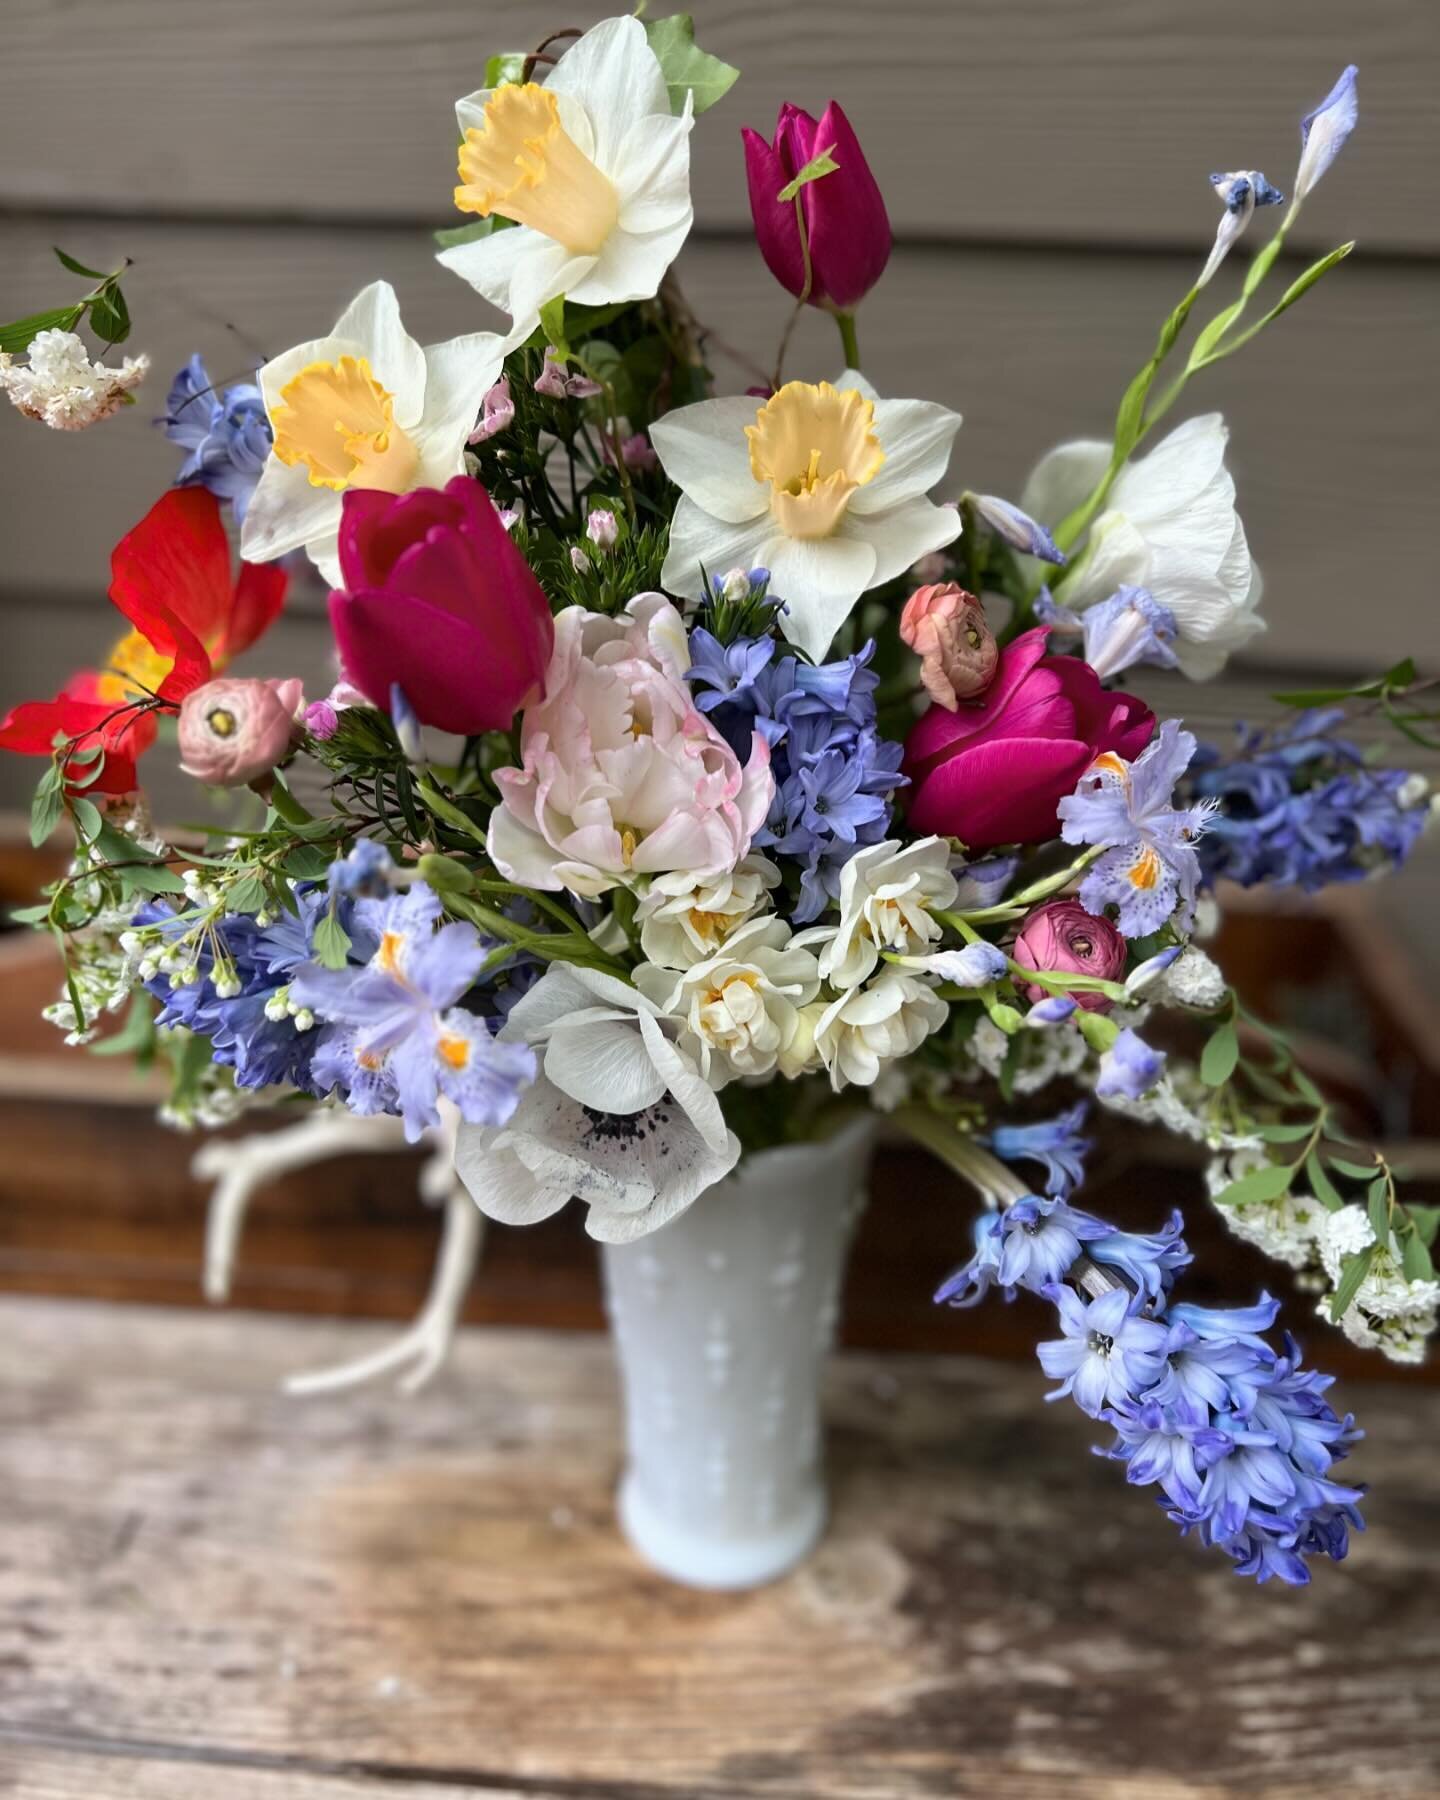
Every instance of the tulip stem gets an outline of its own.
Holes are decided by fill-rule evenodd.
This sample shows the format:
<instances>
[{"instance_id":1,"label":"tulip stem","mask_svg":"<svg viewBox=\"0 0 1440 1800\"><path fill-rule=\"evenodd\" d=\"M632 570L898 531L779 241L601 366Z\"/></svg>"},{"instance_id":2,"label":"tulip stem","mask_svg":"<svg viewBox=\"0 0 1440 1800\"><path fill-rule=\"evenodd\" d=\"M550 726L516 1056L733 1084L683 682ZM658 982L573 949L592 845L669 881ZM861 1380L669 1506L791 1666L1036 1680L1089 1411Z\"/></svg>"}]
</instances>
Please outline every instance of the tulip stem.
<instances>
[{"instance_id":1,"label":"tulip stem","mask_svg":"<svg viewBox=\"0 0 1440 1800\"><path fill-rule=\"evenodd\" d=\"M846 368L859 372L861 368L854 314L837 310L834 315L841 339Z\"/></svg>"}]
</instances>

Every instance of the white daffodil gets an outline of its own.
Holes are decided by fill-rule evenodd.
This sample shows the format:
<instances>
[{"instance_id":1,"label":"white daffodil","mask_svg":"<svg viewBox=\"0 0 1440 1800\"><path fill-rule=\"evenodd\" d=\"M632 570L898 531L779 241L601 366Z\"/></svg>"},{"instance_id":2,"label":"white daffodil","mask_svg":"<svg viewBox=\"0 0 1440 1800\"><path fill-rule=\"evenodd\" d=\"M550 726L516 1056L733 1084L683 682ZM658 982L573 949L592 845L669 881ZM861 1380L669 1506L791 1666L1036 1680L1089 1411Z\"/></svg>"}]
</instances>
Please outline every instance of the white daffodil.
<instances>
[{"instance_id":1,"label":"white daffodil","mask_svg":"<svg viewBox=\"0 0 1440 1800\"><path fill-rule=\"evenodd\" d=\"M946 910L954 905L959 883L950 871L951 845L934 835L903 846L898 839L858 849L841 870L838 925L815 928L796 939L803 946L817 946L821 976L835 988L851 990L866 981L878 965L882 951L909 957L923 955L942 935L942 928L932 916L932 909Z\"/></svg>"},{"instance_id":2,"label":"white daffodil","mask_svg":"<svg viewBox=\"0 0 1440 1800\"><path fill-rule=\"evenodd\" d=\"M949 1008L927 984L915 977L889 968L868 985L845 992L814 1020L814 1045L837 1093L848 1085L871 1086L888 1064L912 1054L926 1038L946 1023Z\"/></svg>"},{"instance_id":3,"label":"white daffodil","mask_svg":"<svg viewBox=\"0 0 1440 1800\"><path fill-rule=\"evenodd\" d=\"M329 583L339 586L338 536L344 491L354 487L398 494L422 487L439 487L463 471L465 447L485 394L500 375L505 350L497 333L475 333L423 348L404 330L394 289L384 281L365 287L345 311L328 337L298 345L266 364L257 375L275 441L242 527L241 550L247 561L266 562L303 546Z\"/></svg>"},{"instance_id":4,"label":"white daffodil","mask_svg":"<svg viewBox=\"0 0 1440 1800\"><path fill-rule=\"evenodd\" d=\"M714 1090L737 1077L757 1078L771 1075L800 1030L800 1009L816 998L821 982L815 957L793 942L789 925L774 916L752 920L731 935L717 954L679 973L645 963L635 970L636 986L668 1016L680 1022L679 1049L693 1059Z\"/></svg>"},{"instance_id":5,"label":"white daffodil","mask_svg":"<svg viewBox=\"0 0 1440 1800\"><path fill-rule=\"evenodd\" d=\"M684 970L715 955L728 936L768 905L770 892L781 883L781 871L772 861L758 853L749 854L732 870L705 876L686 870L655 875L636 912L642 950L648 962L670 970Z\"/></svg>"},{"instance_id":6,"label":"white daffodil","mask_svg":"<svg viewBox=\"0 0 1440 1800\"><path fill-rule=\"evenodd\" d=\"M1116 480L1106 506L1071 553L1070 570L1056 586L1056 595L1071 612L1080 613L1127 586L1142 588L1173 615L1179 636L1173 646L1181 670L1193 680L1217 675L1229 656L1266 628L1257 613L1262 584L1235 506L1235 484L1223 461L1229 432L1220 414L1212 413L1186 421L1143 458L1127 466ZM1089 496L1109 464L1111 445L1084 439L1055 447L1036 466L1022 496L1022 507L1053 529Z\"/></svg>"},{"instance_id":7,"label":"white daffodil","mask_svg":"<svg viewBox=\"0 0 1440 1800\"><path fill-rule=\"evenodd\" d=\"M703 571L762 566L771 573L771 590L786 602L778 621L785 636L818 664L862 593L904 572L925 554L951 543L961 532L960 514L925 497L944 474L961 415L926 400L882 400L863 375L848 369L833 383L788 382L769 401L733 397L705 401L672 412L651 426L651 441L668 475L682 491L672 524L662 583L672 593L701 598L705 592Z\"/></svg>"},{"instance_id":8,"label":"white daffodil","mask_svg":"<svg viewBox=\"0 0 1440 1800\"><path fill-rule=\"evenodd\" d=\"M667 1223L734 1167L741 1150L708 1083L674 1041L680 1027L636 989L610 975L558 963L513 1007L502 1038L531 1044L541 1052L541 1072L504 1128L460 1126L456 1168L483 1213L504 1223L527 1224L548 1217L574 1197L588 1205L587 1231L602 1242L629 1242Z\"/></svg>"},{"instance_id":9,"label":"white daffodil","mask_svg":"<svg viewBox=\"0 0 1440 1800\"><path fill-rule=\"evenodd\" d=\"M439 252L438 260L512 317L507 349L523 341L538 325L540 308L558 297L586 306L652 298L690 230L689 134L692 128L693 95L680 116L672 116L666 78L637 18L603 20L570 46L543 84L531 82L478 91L457 103L461 143L455 203L463 211L511 220L515 226Z\"/></svg>"}]
</instances>

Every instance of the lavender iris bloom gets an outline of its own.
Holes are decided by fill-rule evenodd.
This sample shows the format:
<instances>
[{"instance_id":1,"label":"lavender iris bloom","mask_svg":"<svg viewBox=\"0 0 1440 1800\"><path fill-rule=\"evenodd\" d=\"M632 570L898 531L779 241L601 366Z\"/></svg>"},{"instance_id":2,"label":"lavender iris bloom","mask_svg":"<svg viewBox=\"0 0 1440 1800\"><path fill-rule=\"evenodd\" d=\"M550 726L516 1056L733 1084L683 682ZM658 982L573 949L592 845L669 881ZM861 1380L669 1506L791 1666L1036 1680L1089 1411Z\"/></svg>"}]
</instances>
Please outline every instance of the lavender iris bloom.
<instances>
[{"instance_id":1,"label":"lavender iris bloom","mask_svg":"<svg viewBox=\"0 0 1440 1800\"><path fill-rule=\"evenodd\" d=\"M1145 936L1160 929L1180 905L1182 930L1190 923L1201 870L1194 844L1204 832L1212 807L1203 802L1178 811L1172 804L1173 788L1195 754L1196 739L1169 719L1138 759L1128 764L1115 757L1102 757L1057 808L1065 842L1103 847L1105 852L1087 873L1078 894L1089 911L1100 914L1110 902L1118 906L1117 927L1127 937Z\"/></svg>"},{"instance_id":2,"label":"lavender iris bloom","mask_svg":"<svg viewBox=\"0 0 1440 1800\"><path fill-rule=\"evenodd\" d=\"M1065 554L1059 550L1047 528L1014 504L995 496L967 493L964 497L976 514L1001 540L1012 548L1052 564L1063 566L1067 560Z\"/></svg>"},{"instance_id":3,"label":"lavender iris bloom","mask_svg":"<svg viewBox=\"0 0 1440 1800\"><path fill-rule=\"evenodd\" d=\"M1064 1200L1084 1179L1084 1156L1093 1146L1082 1130L1089 1107L1083 1101L1053 1118L1027 1125L1000 1124L992 1128L988 1141L995 1154L1006 1163L1028 1160L1039 1164L1044 1169L1044 1192Z\"/></svg>"},{"instance_id":4,"label":"lavender iris bloom","mask_svg":"<svg viewBox=\"0 0 1440 1800\"><path fill-rule=\"evenodd\" d=\"M1045 592L1035 606L1035 616L1053 630L1081 633L1083 640L1083 657L1103 682L1140 663L1171 669L1179 662L1173 646L1179 629L1174 614L1143 587L1120 586L1113 595L1078 614L1058 604Z\"/></svg>"},{"instance_id":5,"label":"lavender iris bloom","mask_svg":"<svg viewBox=\"0 0 1440 1800\"><path fill-rule=\"evenodd\" d=\"M175 478L176 485L200 485L233 504L236 520L242 523L271 448L272 435L260 390L250 383L235 384L218 394L198 353L176 374L167 398L165 419L161 420L167 439L182 446L188 453Z\"/></svg>"},{"instance_id":6,"label":"lavender iris bloom","mask_svg":"<svg viewBox=\"0 0 1440 1800\"><path fill-rule=\"evenodd\" d=\"M1154 1050L1129 1028L1121 1031L1111 1048L1102 1054L1094 1093L1102 1099L1113 1095L1130 1099L1140 1099L1156 1085L1164 1069L1165 1054Z\"/></svg>"},{"instance_id":7,"label":"lavender iris bloom","mask_svg":"<svg viewBox=\"0 0 1440 1800\"><path fill-rule=\"evenodd\" d=\"M1319 182L1343 147L1358 119L1357 65L1346 66L1327 97L1301 121L1302 152L1294 184L1294 199L1297 206Z\"/></svg>"}]
</instances>

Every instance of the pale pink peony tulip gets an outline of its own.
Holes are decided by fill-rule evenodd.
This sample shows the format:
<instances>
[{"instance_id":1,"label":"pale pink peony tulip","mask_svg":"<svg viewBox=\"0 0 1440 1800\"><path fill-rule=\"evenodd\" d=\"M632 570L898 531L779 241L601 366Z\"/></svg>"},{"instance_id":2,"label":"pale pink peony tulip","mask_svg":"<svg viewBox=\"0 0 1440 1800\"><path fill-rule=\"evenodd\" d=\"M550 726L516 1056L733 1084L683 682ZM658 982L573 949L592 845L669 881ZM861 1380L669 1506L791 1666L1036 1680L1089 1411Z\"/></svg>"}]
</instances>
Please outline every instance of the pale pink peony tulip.
<instances>
[{"instance_id":1,"label":"pale pink peony tulip","mask_svg":"<svg viewBox=\"0 0 1440 1800\"><path fill-rule=\"evenodd\" d=\"M746 854L769 809L774 790L768 744L756 734L745 765L695 705L683 677L690 661L684 628L677 612L660 594L638 595L616 619L570 607L555 620L555 649L545 680L546 699L522 714L522 767L496 771L503 802L492 814L488 845L491 858L506 879L540 890L565 889L592 898L637 876L682 870L706 875L732 870Z\"/></svg>"},{"instance_id":2,"label":"pale pink peony tulip","mask_svg":"<svg viewBox=\"0 0 1440 1800\"><path fill-rule=\"evenodd\" d=\"M200 686L183 701L177 727L183 769L198 780L213 786L242 786L272 771L291 747L304 706L302 683L297 677L284 680L221 678Z\"/></svg>"},{"instance_id":3,"label":"pale pink peony tulip","mask_svg":"<svg viewBox=\"0 0 1440 1800\"><path fill-rule=\"evenodd\" d=\"M905 603L898 629L903 640L922 658L921 681L933 700L948 711L956 712L959 700L977 695L988 686L994 674L999 654L995 638L987 623L981 602L955 583L920 586Z\"/></svg>"}]
</instances>

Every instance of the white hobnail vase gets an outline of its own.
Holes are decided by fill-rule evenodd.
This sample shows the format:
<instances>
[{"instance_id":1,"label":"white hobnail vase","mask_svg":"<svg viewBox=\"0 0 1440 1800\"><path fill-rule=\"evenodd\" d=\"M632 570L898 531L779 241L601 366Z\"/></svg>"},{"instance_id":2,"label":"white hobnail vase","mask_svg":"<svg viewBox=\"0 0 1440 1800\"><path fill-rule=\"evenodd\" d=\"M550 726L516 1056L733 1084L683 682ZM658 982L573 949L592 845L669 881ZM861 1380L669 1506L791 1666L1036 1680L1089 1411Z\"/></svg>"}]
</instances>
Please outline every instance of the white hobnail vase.
<instances>
[{"instance_id":1,"label":"white hobnail vase","mask_svg":"<svg viewBox=\"0 0 1440 1800\"><path fill-rule=\"evenodd\" d=\"M756 1152L674 1221L638 1242L604 1248L606 1298L617 1347L626 1416L627 1461L617 1497L621 1524L633 1547L660 1572L690 1586L715 1589L747 1588L777 1578L805 1557L822 1533L827 1515L820 1394L822 1368L834 1337L850 1236L865 1202L874 1126L864 1115L825 1140Z\"/></svg>"}]
</instances>

